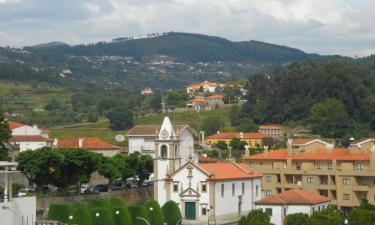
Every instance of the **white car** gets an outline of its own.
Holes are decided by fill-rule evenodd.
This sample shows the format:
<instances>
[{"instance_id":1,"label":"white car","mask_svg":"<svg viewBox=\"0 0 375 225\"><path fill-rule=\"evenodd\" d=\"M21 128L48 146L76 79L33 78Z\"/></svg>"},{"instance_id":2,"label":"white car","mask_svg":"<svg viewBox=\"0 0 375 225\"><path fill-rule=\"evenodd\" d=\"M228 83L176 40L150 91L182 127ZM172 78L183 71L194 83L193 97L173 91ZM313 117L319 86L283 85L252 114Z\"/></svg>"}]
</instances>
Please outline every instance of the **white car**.
<instances>
[{"instance_id":1,"label":"white car","mask_svg":"<svg viewBox=\"0 0 375 225\"><path fill-rule=\"evenodd\" d=\"M34 191L33 190L29 188L23 188L25 189L20 189L17 195L19 198L22 197L26 196L28 192L29 193Z\"/></svg>"},{"instance_id":2,"label":"white car","mask_svg":"<svg viewBox=\"0 0 375 225\"><path fill-rule=\"evenodd\" d=\"M92 191L92 186L87 184L83 184L80 186L80 190L81 194L84 194L86 190L88 190Z\"/></svg>"}]
</instances>

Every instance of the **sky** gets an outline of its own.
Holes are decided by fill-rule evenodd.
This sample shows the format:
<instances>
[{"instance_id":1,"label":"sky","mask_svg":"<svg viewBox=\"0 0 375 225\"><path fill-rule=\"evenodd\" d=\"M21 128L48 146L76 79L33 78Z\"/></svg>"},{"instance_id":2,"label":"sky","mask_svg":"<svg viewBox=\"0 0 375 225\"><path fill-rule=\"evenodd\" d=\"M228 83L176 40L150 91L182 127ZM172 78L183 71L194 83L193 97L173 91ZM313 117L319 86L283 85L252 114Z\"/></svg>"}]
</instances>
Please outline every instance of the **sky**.
<instances>
[{"instance_id":1,"label":"sky","mask_svg":"<svg viewBox=\"0 0 375 225\"><path fill-rule=\"evenodd\" d=\"M90 43L100 41L109 41L117 37L143 35L150 33L170 31L196 33L218 36L234 41L256 40L298 48L310 53L329 54L336 54L360 57L375 54L375 0L0 0L0 46L21 47L53 41L60 41L70 44Z\"/></svg>"}]
</instances>

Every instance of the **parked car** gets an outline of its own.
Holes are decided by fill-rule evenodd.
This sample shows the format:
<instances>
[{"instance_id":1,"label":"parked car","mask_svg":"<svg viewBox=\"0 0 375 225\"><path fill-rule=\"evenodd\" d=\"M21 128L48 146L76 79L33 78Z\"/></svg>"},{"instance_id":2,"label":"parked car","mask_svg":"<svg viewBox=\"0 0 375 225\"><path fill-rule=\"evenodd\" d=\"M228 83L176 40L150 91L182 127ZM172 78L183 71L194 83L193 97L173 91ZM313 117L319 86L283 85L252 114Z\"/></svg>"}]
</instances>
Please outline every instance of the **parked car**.
<instances>
[{"instance_id":1,"label":"parked car","mask_svg":"<svg viewBox=\"0 0 375 225\"><path fill-rule=\"evenodd\" d=\"M120 181L118 182L114 182L112 185L112 191L117 191L125 189L125 188L122 182Z\"/></svg>"},{"instance_id":2,"label":"parked car","mask_svg":"<svg viewBox=\"0 0 375 225\"><path fill-rule=\"evenodd\" d=\"M128 178L126 182L126 187L129 188L137 188L138 186L139 179L129 178Z\"/></svg>"},{"instance_id":3,"label":"parked car","mask_svg":"<svg viewBox=\"0 0 375 225\"><path fill-rule=\"evenodd\" d=\"M143 188L144 187L152 186L153 184L153 180L144 180L142 184Z\"/></svg>"},{"instance_id":4,"label":"parked car","mask_svg":"<svg viewBox=\"0 0 375 225\"><path fill-rule=\"evenodd\" d=\"M93 187L91 185L87 184L82 184L80 187L80 193L83 194L88 192L93 191Z\"/></svg>"},{"instance_id":5,"label":"parked car","mask_svg":"<svg viewBox=\"0 0 375 225\"><path fill-rule=\"evenodd\" d=\"M108 190L108 185L104 184L99 184L97 186L96 184L93 188L93 191L96 192L107 192Z\"/></svg>"},{"instance_id":6,"label":"parked car","mask_svg":"<svg viewBox=\"0 0 375 225\"><path fill-rule=\"evenodd\" d=\"M29 193L34 192L34 190L30 188L22 188L24 189L20 189L17 195L19 197L23 197L27 195Z\"/></svg>"}]
</instances>

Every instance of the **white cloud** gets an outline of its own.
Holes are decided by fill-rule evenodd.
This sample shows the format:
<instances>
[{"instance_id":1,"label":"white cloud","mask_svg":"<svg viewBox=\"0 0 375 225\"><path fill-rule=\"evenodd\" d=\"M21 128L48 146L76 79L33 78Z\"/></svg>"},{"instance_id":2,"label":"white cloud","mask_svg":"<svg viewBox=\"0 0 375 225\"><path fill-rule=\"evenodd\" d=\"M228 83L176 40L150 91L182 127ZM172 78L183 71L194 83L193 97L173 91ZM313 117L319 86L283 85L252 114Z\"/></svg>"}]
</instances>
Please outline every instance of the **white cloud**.
<instances>
[{"instance_id":1,"label":"white cloud","mask_svg":"<svg viewBox=\"0 0 375 225\"><path fill-rule=\"evenodd\" d=\"M0 8L0 30L8 34L0 38L1 43L16 45L34 44L46 41L59 40L75 44L77 43L103 40L110 40L115 37L169 31L193 32L221 36L235 41L252 39L297 47L307 51L325 54L340 54L349 55L373 53L373 41L375 37L375 27L371 24L375 19L375 3L369 0L365 1L353 0L251 0L153 0L86 0L80 1L70 0L62 1L40 0L29 0L24 3ZM10 38L13 36L25 38L20 43L20 38ZM9 2L12 0L0 0L0 2Z\"/></svg>"}]
</instances>

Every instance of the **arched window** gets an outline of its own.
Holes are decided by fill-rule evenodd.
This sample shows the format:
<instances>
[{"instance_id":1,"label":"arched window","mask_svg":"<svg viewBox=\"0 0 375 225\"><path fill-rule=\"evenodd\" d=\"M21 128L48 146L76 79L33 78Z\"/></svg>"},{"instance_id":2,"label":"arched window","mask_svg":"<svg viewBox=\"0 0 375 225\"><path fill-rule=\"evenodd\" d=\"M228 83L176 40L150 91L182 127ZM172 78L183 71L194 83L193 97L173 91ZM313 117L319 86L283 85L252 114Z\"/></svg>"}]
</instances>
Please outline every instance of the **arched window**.
<instances>
[{"instance_id":1,"label":"arched window","mask_svg":"<svg viewBox=\"0 0 375 225\"><path fill-rule=\"evenodd\" d=\"M175 153L175 157L178 157L179 156L178 147L177 145L173 146L175 147L174 152Z\"/></svg>"},{"instance_id":2,"label":"arched window","mask_svg":"<svg viewBox=\"0 0 375 225\"><path fill-rule=\"evenodd\" d=\"M162 146L161 147L161 154L160 154L162 159L166 159L167 157L167 147L168 146L164 145Z\"/></svg>"}]
</instances>

